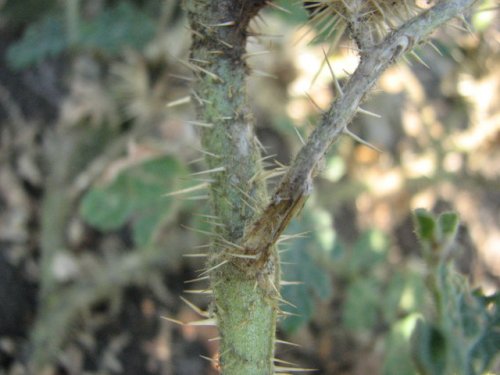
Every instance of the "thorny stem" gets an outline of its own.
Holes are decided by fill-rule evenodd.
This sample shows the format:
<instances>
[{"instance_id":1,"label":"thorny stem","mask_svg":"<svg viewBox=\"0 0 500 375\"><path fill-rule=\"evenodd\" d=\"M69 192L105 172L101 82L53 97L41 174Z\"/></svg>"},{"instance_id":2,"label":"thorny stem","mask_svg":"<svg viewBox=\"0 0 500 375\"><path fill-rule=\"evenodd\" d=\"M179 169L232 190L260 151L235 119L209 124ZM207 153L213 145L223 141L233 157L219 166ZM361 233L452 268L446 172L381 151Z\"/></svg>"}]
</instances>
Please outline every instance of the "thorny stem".
<instances>
[{"instance_id":1,"label":"thorny stem","mask_svg":"<svg viewBox=\"0 0 500 375\"><path fill-rule=\"evenodd\" d=\"M202 132L202 145L209 153L206 159L209 169L219 172L209 175L211 186L211 200L214 213L225 227L217 229L209 265L215 305L215 313L221 336L220 366L223 374L269 375L274 372L272 361L277 308L272 289L279 281L278 261L274 245L290 221L302 207L312 188L312 181L321 160L333 142L339 139L358 110L361 102L383 72L403 54L422 42L433 30L471 7L478 0L457 0L441 1L435 6L409 21L383 39L378 45L361 45L360 64L343 89L343 95L338 97L324 114L318 126L299 153L267 205L263 210L266 194L265 187L254 178L261 170L259 152L254 139L251 117L246 100L245 79L248 72L243 59L248 22L267 2L259 0L185 0L193 38L190 60L187 64L198 78L192 97L197 106L198 119L208 125ZM248 257L229 259L228 251ZM252 198L254 211L241 202ZM355 40L363 40L363 35L355 35Z\"/></svg>"},{"instance_id":2,"label":"thorny stem","mask_svg":"<svg viewBox=\"0 0 500 375\"><path fill-rule=\"evenodd\" d=\"M293 215L301 208L310 193L312 186L312 180L317 171L318 164L333 143L338 140L345 131L347 126L355 115L364 97L387 68L406 52L410 51L414 46L424 42L426 37L435 29L463 12L473 5L478 0L451 0L442 2L412 19L390 34L380 43L361 51L361 60L356 70L343 88L343 95L339 96L332 104L329 110L324 113L318 126L309 137L280 183L265 211L245 230L245 237L242 242L247 249L247 253L259 254L263 264L270 254L268 249L275 243Z\"/></svg>"},{"instance_id":3,"label":"thorny stem","mask_svg":"<svg viewBox=\"0 0 500 375\"><path fill-rule=\"evenodd\" d=\"M261 1L225 0L221 1L203 0L184 1L192 32L192 43L190 59L185 65L190 67L197 78L192 97L197 109L198 120L205 124L201 133L202 145L205 152L209 172L202 176L208 179L213 213L217 221L208 267L214 298L214 311L221 337L219 365L223 374L254 375L268 375L274 372L272 362L274 347L277 306L273 299L275 292L271 285L279 285L279 268L276 250L269 258L267 272L263 279L270 278L268 288L259 288L255 273L251 276L246 272L244 258L233 257L240 249L231 245L242 237L245 226L249 224L263 208L268 198L264 181L253 177L261 173L261 158L253 129L253 120L248 107L245 81L248 71L244 58L247 26L250 20L266 2Z\"/></svg>"}]
</instances>

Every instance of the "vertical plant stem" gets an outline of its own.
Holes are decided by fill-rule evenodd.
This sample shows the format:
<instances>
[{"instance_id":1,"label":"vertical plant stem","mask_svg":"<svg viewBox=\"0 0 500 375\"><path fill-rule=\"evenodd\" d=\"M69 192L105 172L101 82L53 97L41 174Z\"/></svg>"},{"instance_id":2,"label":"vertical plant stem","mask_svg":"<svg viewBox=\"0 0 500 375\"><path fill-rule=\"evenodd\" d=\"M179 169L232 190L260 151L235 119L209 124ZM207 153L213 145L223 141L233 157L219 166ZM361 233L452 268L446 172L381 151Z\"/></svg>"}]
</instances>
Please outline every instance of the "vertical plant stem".
<instances>
[{"instance_id":1,"label":"vertical plant stem","mask_svg":"<svg viewBox=\"0 0 500 375\"><path fill-rule=\"evenodd\" d=\"M37 318L31 331L31 341L33 348L30 365L33 369L32 373L40 373L40 369L46 364L53 360L57 353L70 325L78 311L66 294L67 286L57 277L57 257L68 255L67 240L67 227L75 208L75 201L69 188L78 174L89 162L95 155L99 153L113 134L105 128L79 127L67 128L61 127L55 130L47 137L46 152L46 163L49 167L41 210L40 257L40 283L39 302ZM83 300L77 302L80 307L85 305ZM71 299L75 298L77 287L76 286Z\"/></svg>"},{"instance_id":2,"label":"vertical plant stem","mask_svg":"<svg viewBox=\"0 0 500 375\"><path fill-rule=\"evenodd\" d=\"M262 283L257 273L247 272L245 268L248 260L230 255L241 252L236 243L242 238L244 228L260 212L266 201L267 194L264 182L257 177L261 171L261 158L253 130L253 119L248 108L245 79L249 71L243 59L246 42L246 28L250 19L265 3L261 1L228 1L193 0L185 2L193 37L190 60L186 63L198 77L192 98L197 108L198 120L206 125L202 131L202 145L205 151L208 169L216 172L203 175L209 179L212 210L220 225L216 227L208 265L214 296L215 312L220 333L220 365L222 373L228 375L268 375L273 373L272 359L273 355L277 310L270 284ZM268 264L266 276L272 280L272 285L278 285L279 270L276 251L273 251L272 261Z\"/></svg>"}]
</instances>

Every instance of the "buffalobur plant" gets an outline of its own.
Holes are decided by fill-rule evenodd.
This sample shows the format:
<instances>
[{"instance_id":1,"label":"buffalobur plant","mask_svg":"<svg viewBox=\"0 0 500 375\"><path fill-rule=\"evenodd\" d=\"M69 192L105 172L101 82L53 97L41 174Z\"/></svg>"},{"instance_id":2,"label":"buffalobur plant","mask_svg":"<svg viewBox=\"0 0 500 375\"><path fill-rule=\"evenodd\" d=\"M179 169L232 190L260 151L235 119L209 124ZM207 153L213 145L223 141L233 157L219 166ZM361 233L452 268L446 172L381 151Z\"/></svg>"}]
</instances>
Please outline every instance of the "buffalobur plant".
<instances>
[{"instance_id":1,"label":"buffalobur plant","mask_svg":"<svg viewBox=\"0 0 500 375\"><path fill-rule=\"evenodd\" d=\"M421 374L429 375L440 374L457 374L470 375L483 374L500 348L500 293L485 297L480 290L470 290L465 278L454 270L450 261L453 260L455 247L453 241L457 231L459 222L457 214L450 212L443 213L437 217L420 208L414 215L416 232L421 244L423 257L427 266L426 282L434 307L433 317L428 315L427 319L418 321L412 336L412 355L416 366Z\"/></svg>"},{"instance_id":2,"label":"buffalobur plant","mask_svg":"<svg viewBox=\"0 0 500 375\"><path fill-rule=\"evenodd\" d=\"M355 43L359 59L357 69L343 85L336 80L325 53L325 62L330 68L335 85L335 98L289 167L282 167L270 173L264 170L260 143L254 132L254 121L247 98L246 79L251 72L245 60L249 55L246 50L247 38L257 31L249 29L249 23L265 6L280 7L269 0L185 0L184 5L188 17L192 40L189 59L183 63L191 69L195 78L191 99L196 106L197 118L192 124L199 126L207 170L197 173L200 184L173 194L208 188L211 203L212 239L206 258L206 268L199 278L209 280L213 297L212 307L200 324L217 324L220 334L220 354L216 365L225 375L265 375L308 370L290 367L274 357L276 324L282 313L280 306L284 302L280 294L280 262L277 244L291 220L298 214L311 193L315 176L319 173L322 160L332 144L345 135L367 144L348 129L351 120L359 113L371 115L359 106L384 71L416 47L429 43L429 35L440 26L470 10L476 0L456 0L419 2L412 0L324 0L304 3L312 21L333 44L343 35ZM483 349L486 326L476 321L465 324L465 320L472 319L469 309L476 309L488 318L490 300L486 297L464 291L449 281L450 276L445 265L449 256L449 244L458 223L453 213L436 218L417 212L418 231L425 250L424 254L430 269L428 283L435 299L437 323L420 322L414 335L415 361L423 374L450 374L457 369L467 374L480 373L488 359ZM266 178L283 176L274 191L267 193ZM464 345L450 339L459 319ZM450 308L456 313L452 323L445 323ZM451 368L452 357L461 359Z\"/></svg>"}]
</instances>

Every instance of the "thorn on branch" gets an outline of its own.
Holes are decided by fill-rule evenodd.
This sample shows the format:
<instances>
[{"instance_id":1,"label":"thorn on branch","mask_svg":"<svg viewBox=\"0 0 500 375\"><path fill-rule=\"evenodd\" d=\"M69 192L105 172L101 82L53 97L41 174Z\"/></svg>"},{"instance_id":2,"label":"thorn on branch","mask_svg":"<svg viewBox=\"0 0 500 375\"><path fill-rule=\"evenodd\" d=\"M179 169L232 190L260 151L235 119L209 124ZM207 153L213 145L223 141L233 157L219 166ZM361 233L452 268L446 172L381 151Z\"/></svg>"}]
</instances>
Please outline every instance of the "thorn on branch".
<instances>
[{"instance_id":1,"label":"thorn on branch","mask_svg":"<svg viewBox=\"0 0 500 375\"><path fill-rule=\"evenodd\" d=\"M350 131L346 126L343 131L343 133L349 136L359 143L364 145L380 153L382 153L382 151L378 148L366 141L361 138L355 134Z\"/></svg>"}]
</instances>

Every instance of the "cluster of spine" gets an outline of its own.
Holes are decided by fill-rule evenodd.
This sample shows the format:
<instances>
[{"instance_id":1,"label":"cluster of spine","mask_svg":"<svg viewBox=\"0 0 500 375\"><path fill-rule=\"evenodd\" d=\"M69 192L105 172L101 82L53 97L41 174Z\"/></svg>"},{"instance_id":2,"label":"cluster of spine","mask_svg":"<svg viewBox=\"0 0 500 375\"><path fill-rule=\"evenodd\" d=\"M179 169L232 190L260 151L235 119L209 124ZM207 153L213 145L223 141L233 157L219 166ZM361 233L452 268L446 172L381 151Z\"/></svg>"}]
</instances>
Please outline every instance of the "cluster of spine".
<instances>
[{"instance_id":1,"label":"cluster of spine","mask_svg":"<svg viewBox=\"0 0 500 375\"><path fill-rule=\"evenodd\" d=\"M389 32L395 29L412 17L418 14L423 9L419 2L415 0L356 0L352 1L344 0L322 0L305 2L304 5L310 14L310 23L316 27L319 31L319 37L330 39L332 38L337 39L346 30L356 38L356 32L360 30L368 31L363 36L370 36L372 43L378 42ZM427 6L432 1L425 1Z\"/></svg>"}]
</instances>

